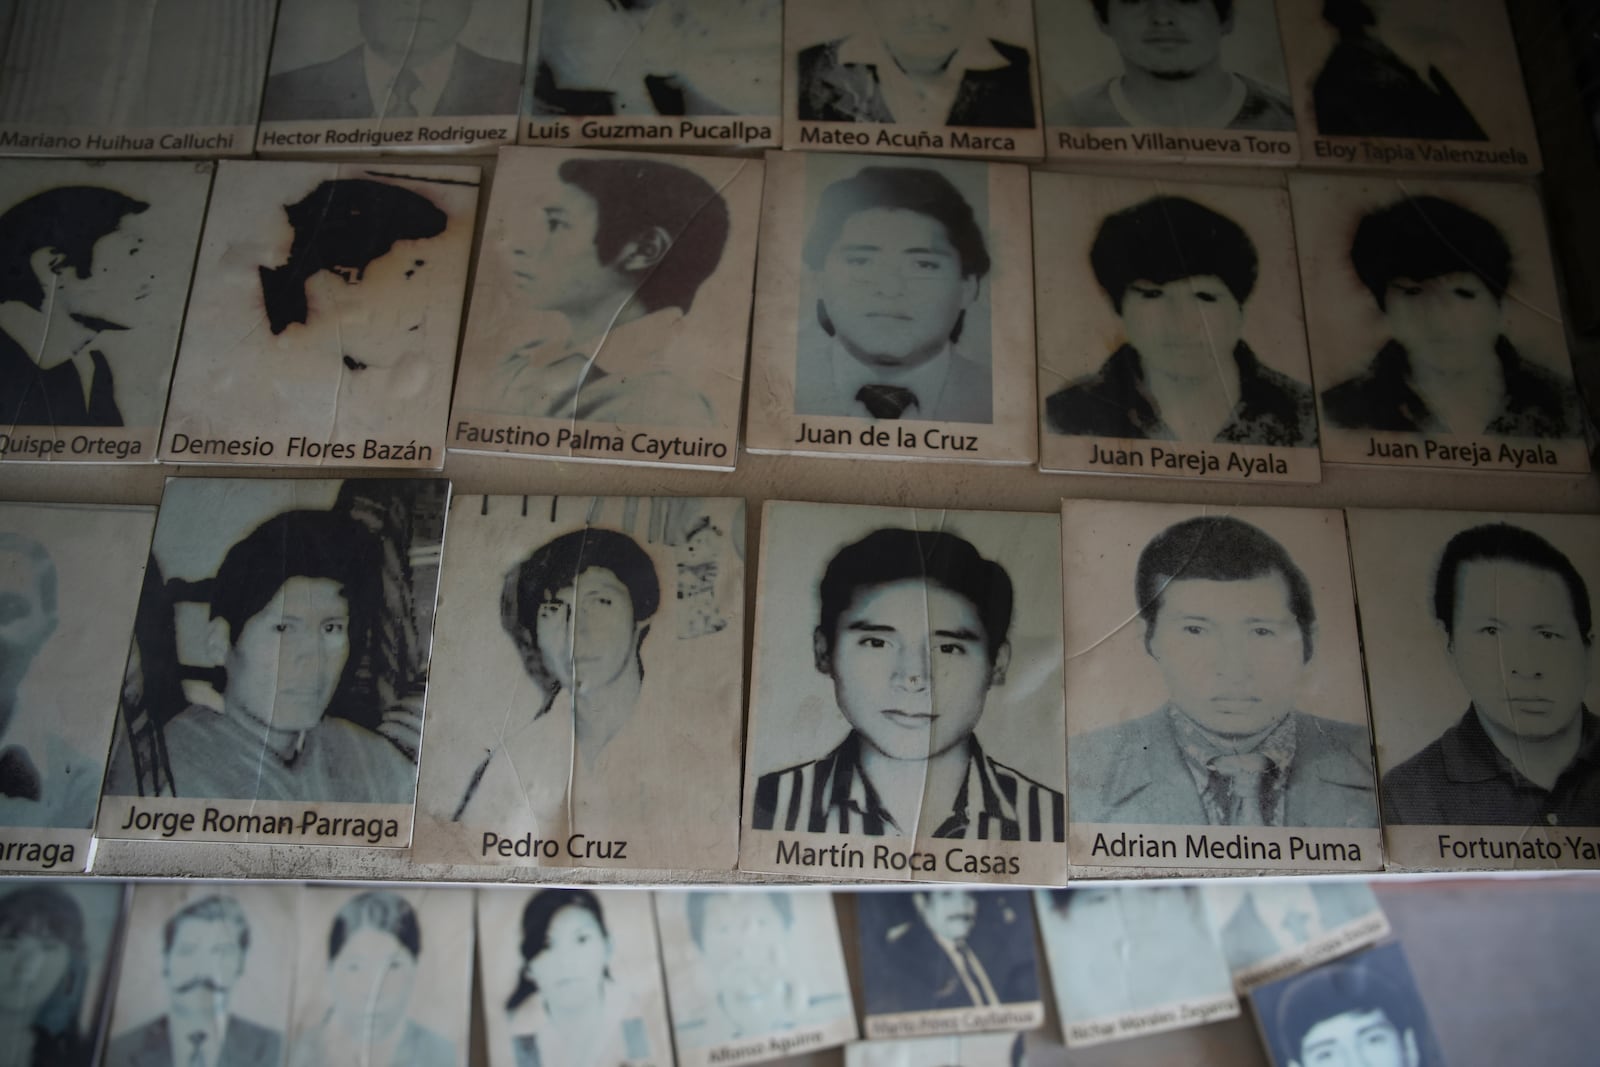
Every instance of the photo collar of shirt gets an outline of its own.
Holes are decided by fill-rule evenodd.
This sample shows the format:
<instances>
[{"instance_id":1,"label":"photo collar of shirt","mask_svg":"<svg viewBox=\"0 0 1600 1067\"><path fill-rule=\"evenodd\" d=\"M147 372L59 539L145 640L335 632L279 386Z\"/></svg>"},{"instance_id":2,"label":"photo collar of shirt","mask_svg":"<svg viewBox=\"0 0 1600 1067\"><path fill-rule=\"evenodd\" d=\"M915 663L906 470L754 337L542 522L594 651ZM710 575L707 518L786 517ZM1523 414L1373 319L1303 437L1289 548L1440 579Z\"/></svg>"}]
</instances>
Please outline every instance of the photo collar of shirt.
<instances>
[{"instance_id":1,"label":"photo collar of shirt","mask_svg":"<svg viewBox=\"0 0 1600 1067\"><path fill-rule=\"evenodd\" d=\"M1578 799L1583 784L1600 777L1600 720L1585 707L1581 709L1579 746L1571 761L1548 790L1527 778L1490 738L1474 706L1441 740L1441 755L1446 776L1453 782L1492 787L1507 795L1537 798L1529 807L1537 808L1544 821L1551 825L1562 825L1560 811ZM1503 807L1502 802L1484 807Z\"/></svg>"},{"instance_id":2,"label":"photo collar of shirt","mask_svg":"<svg viewBox=\"0 0 1600 1067\"><path fill-rule=\"evenodd\" d=\"M876 34L854 34L843 39L838 48L838 62L845 66L870 66L875 70L880 94L894 122L916 127L938 127L946 125L967 71L985 71L1005 68L1009 62L983 36L962 44L937 76L931 79L914 78L903 71Z\"/></svg>"},{"instance_id":3,"label":"photo collar of shirt","mask_svg":"<svg viewBox=\"0 0 1600 1067\"><path fill-rule=\"evenodd\" d=\"M955 972L965 988L973 1006L987 1006L1000 1004L1000 1000L981 962L966 940L955 942L948 940L930 928L929 932L935 942L950 960Z\"/></svg>"},{"instance_id":4,"label":"photo collar of shirt","mask_svg":"<svg viewBox=\"0 0 1600 1067\"><path fill-rule=\"evenodd\" d=\"M942 397L953 363L953 347L948 341L935 356L910 369L871 366L854 357L836 337L830 339L828 350L835 396L849 406L852 416L874 418L857 396L862 387L870 385L888 385L908 389L916 399L900 416L932 420L940 409Z\"/></svg>"},{"instance_id":5,"label":"photo collar of shirt","mask_svg":"<svg viewBox=\"0 0 1600 1067\"><path fill-rule=\"evenodd\" d=\"M1238 76L1229 72L1230 89L1223 101L1211 111L1189 115L1183 126L1204 129L1221 129L1229 127L1238 115L1247 95L1247 86ZM1120 76L1111 80L1108 85L1108 93L1112 105L1129 126L1147 127L1168 125L1143 115L1126 95L1124 88L1124 78Z\"/></svg>"},{"instance_id":6,"label":"photo collar of shirt","mask_svg":"<svg viewBox=\"0 0 1600 1067\"><path fill-rule=\"evenodd\" d=\"M1192 776L1210 825L1285 825L1286 787L1297 745L1295 718L1292 712L1265 730L1237 739L1224 738L1210 732L1172 703L1167 706L1179 749Z\"/></svg>"},{"instance_id":7,"label":"photo collar of shirt","mask_svg":"<svg viewBox=\"0 0 1600 1067\"><path fill-rule=\"evenodd\" d=\"M432 116L441 98L455 61L457 46L453 44L432 58L416 65L401 66L386 60L369 47L363 47L364 64L369 92L376 117L394 116L397 108L404 112L409 103L409 116ZM408 100L404 100L403 71L408 71L418 80Z\"/></svg>"},{"instance_id":8,"label":"photo collar of shirt","mask_svg":"<svg viewBox=\"0 0 1600 1067\"><path fill-rule=\"evenodd\" d=\"M860 764L861 737L853 731L835 751L831 787L828 794L827 832L882 834L890 827L896 834L910 836L917 827L902 827L882 803L878 793ZM982 836L988 821L1019 823L1018 813L994 785L988 759L975 736L969 739L969 760L965 778L948 815L942 819L931 834L936 837L963 838ZM971 813L973 796L980 798L981 806L975 819ZM998 836L992 829L988 836Z\"/></svg>"},{"instance_id":9,"label":"photo collar of shirt","mask_svg":"<svg viewBox=\"0 0 1600 1067\"><path fill-rule=\"evenodd\" d=\"M526 344L502 359L498 372L503 396L511 407L526 413L548 417L564 416L572 412L577 395L585 386L608 377L628 378L670 366L663 355L674 346L684 314L678 308L663 308L621 325L615 326L588 345L578 346L559 332Z\"/></svg>"}]
</instances>

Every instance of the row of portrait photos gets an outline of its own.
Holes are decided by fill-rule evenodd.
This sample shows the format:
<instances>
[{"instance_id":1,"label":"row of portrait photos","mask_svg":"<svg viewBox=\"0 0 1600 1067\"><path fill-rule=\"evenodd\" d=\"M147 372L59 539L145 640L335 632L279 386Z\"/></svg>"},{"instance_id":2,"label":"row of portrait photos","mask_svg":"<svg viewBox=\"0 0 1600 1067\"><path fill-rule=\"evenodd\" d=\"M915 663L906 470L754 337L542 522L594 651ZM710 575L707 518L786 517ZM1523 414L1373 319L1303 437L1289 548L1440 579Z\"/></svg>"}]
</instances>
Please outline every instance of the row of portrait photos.
<instances>
[{"instance_id":1,"label":"row of portrait photos","mask_svg":"<svg viewBox=\"0 0 1600 1067\"><path fill-rule=\"evenodd\" d=\"M1501 0L1410 0L1403 4L1307 0L796 0L435 0L424 7L357 0L178 0L151 14L141 0L13 0L0 8L10 27L0 66L0 154L213 157L327 152L448 153L520 144L682 147L727 154L785 147L1021 159L1193 161L1530 174L1540 169L1540 155L1507 14ZM92 2L96 19L75 17Z\"/></svg>"},{"instance_id":2,"label":"row of portrait photos","mask_svg":"<svg viewBox=\"0 0 1600 1067\"><path fill-rule=\"evenodd\" d=\"M454 496L445 480L169 479L161 508L1 505L0 870L81 872L98 837L97 873L114 874L115 842L324 845L398 849L414 864L458 864L460 880L498 877L493 868L663 870L1035 885L1134 874L1582 868L1600 866L1600 763L1590 590L1600 588L1600 516L1211 506L1066 500L1059 515L771 502L764 509L748 713L744 685L746 512L738 498Z\"/></svg>"},{"instance_id":3,"label":"row of portrait photos","mask_svg":"<svg viewBox=\"0 0 1600 1067\"><path fill-rule=\"evenodd\" d=\"M1218 480L1318 482L1324 462L1532 473L1589 469L1556 280L1536 190L1516 183L1295 174L1284 184L1211 184L1034 171L1010 164L793 152L749 159L517 147L501 149L480 237L470 311L460 329L483 175L475 165L273 161L163 162L9 161L0 170L0 460L439 469L448 450L730 470L742 445L752 452L1040 465L1041 469Z\"/></svg>"},{"instance_id":4,"label":"row of portrait photos","mask_svg":"<svg viewBox=\"0 0 1600 1067\"><path fill-rule=\"evenodd\" d=\"M1037 890L944 889L862 893L737 889L665 892L568 888L471 889L15 880L0 884L0 960L8 964L0 1039L25 1062L60 1067L179 1065L465 1067L469 1046L486 1047L488 1067L752 1064L844 1046L846 1067L1012 1067L1028 1033L1043 1028L1051 989L1065 1046L1079 1049L1237 1018L1248 1003L1274 1067L1308 1062L1305 1051L1349 1039L1344 1016L1378 1013L1394 1041L1419 1044L1440 1065L1418 987L1371 889L1360 882ZM476 955L482 1032L475 1036L470 992ZM846 951L836 909L853 911L854 944ZM860 1026L851 989L861 990Z\"/></svg>"}]
</instances>

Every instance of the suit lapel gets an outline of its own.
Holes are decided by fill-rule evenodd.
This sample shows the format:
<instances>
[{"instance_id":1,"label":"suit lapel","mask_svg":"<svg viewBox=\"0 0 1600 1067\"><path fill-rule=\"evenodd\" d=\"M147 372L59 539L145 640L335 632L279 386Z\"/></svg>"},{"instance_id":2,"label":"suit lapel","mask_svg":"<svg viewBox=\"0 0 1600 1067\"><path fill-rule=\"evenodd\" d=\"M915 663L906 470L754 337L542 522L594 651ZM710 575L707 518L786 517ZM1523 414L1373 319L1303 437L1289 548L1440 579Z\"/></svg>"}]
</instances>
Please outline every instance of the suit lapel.
<instances>
[{"instance_id":1,"label":"suit lapel","mask_svg":"<svg viewBox=\"0 0 1600 1067\"><path fill-rule=\"evenodd\" d=\"M1181 757L1164 708L1138 721L1138 728L1128 739L1107 782L1104 802L1115 817L1112 821L1126 823L1159 823L1177 825L1202 825L1207 821L1191 776Z\"/></svg>"}]
</instances>

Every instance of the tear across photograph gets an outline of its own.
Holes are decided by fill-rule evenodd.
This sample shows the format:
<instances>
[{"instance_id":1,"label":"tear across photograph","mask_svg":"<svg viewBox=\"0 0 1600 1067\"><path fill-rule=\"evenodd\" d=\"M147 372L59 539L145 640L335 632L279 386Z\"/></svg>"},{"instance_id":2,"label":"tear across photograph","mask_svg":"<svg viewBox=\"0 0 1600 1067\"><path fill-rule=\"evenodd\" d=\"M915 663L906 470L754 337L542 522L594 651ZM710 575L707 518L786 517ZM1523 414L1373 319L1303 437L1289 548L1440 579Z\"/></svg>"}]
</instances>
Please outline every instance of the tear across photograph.
<instances>
[{"instance_id":1,"label":"tear across photograph","mask_svg":"<svg viewBox=\"0 0 1600 1067\"><path fill-rule=\"evenodd\" d=\"M108 881L54 881L33 879L8 881L0 891L0 977L0 999L5 1009L0 1029L0 1045L23 1063L83 1067L92 1063L105 1033L109 1004L106 993L121 950L122 921L128 886Z\"/></svg>"},{"instance_id":2,"label":"tear across photograph","mask_svg":"<svg viewBox=\"0 0 1600 1067\"><path fill-rule=\"evenodd\" d=\"M477 167L249 161L221 164L200 254L161 447L164 462L437 469L441 467L459 320L472 241L480 174Z\"/></svg>"},{"instance_id":3,"label":"tear across photograph","mask_svg":"<svg viewBox=\"0 0 1600 1067\"><path fill-rule=\"evenodd\" d=\"M563 868L592 867L729 871L735 864L737 842L742 694L745 511L741 499L711 498L458 496L453 504L440 599L438 651L431 688L428 744L420 775L417 831L411 855L420 862Z\"/></svg>"},{"instance_id":4,"label":"tear across photograph","mask_svg":"<svg viewBox=\"0 0 1600 1067\"><path fill-rule=\"evenodd\" d=\"M745 777L745 811L739 858L743 870L867 879L1063 884L1065 876L1064 724L1058 570L1059 527L1054 515L769 502L764 517Z\"/></svg>"}]
</instances>

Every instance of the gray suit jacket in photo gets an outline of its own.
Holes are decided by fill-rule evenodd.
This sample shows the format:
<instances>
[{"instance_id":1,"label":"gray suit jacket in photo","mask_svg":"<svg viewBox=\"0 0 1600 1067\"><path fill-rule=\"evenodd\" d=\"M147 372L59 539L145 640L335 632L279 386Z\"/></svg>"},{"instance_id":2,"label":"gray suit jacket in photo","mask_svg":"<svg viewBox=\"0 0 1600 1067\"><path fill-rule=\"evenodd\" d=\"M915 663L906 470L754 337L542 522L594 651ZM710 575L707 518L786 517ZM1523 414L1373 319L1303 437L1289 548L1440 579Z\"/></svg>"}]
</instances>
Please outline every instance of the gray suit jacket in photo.
<instances>
[{"instance_id":1,"label":"gray suit jacket in photo","mask_svg":"<svg viewBox=\"0 0 1600 1067\"><path fill-rule=\"evenodd\" d=\"M1166 707L1133 721L1068 739L1070 823L1206 825L1207 816L1173 730ZM1374 772L1369 737L1365 728L1295 711L1296 748L1285 791L1285 825L1292 827L1377 827L1378 821Z\"/></svg>"},{"instance_id":2,"label":"gray suit jacket in photo","mask_svg":"<svg viewBox=\"0 0 1600 1067\"><path fill-rule=\"evenodd\" d=\"M363 47L358 46L332 60L272 75L267 81L261 115L262 122L326 119L375 119L377 110L368 87ZM515 115L519 109L522 69L518 64L497 60L458 46L452 68L433 112L433 116Z\"/></svg>"},{"instance_id":3,"label":"gray suit jacket in photo","mask_svg":"<svg viewBox=\"0 0 1600 1067\"><path fill-rule=\"evenodd\" d=\"M187 1067L184 1063L173 1063L173 1049L167 1016L163 1016L147 1024L111 1038L104 1062L105 1067ZM276 1031L230 1015L215 1067L282 1067L282 1036Z\"/></svg>"},{"instance_id":4,"label":"gray suit jacket in photo","mask_svg":"<svg viewBox=\"0 0 1600 1067\"><path fill-rule=\"evenodd\" d=\"M992 386L992 368L967 358L958 347L951 351L950 369L939 401L929 413L917 413L916 418L924 420L989 424L993 422ZM825 345L817 351L803 349L798 353L794 410L796 415L858 416L854 396L841 396L835 387L828 349Z\"/></svg>"}]
</instances>

